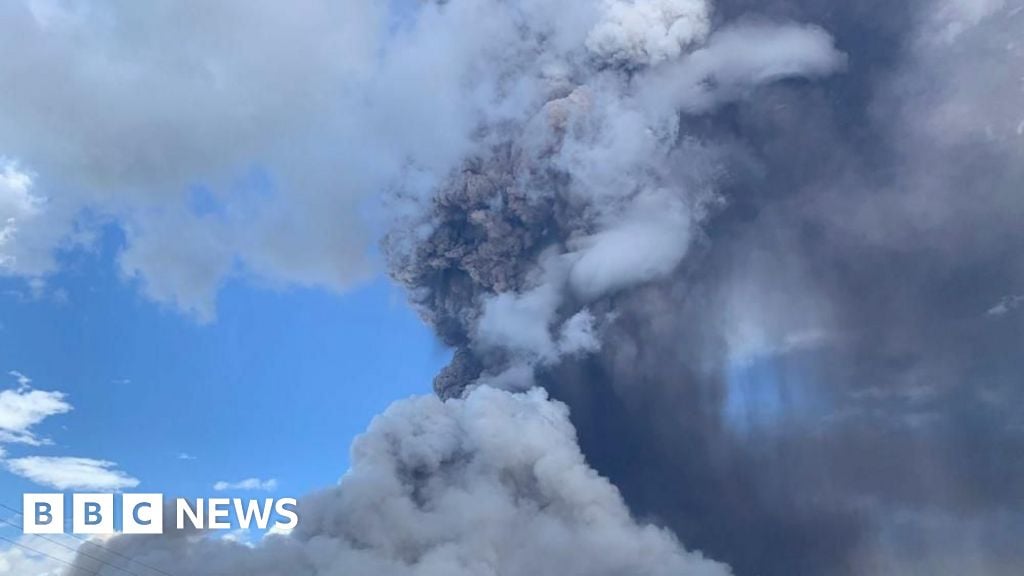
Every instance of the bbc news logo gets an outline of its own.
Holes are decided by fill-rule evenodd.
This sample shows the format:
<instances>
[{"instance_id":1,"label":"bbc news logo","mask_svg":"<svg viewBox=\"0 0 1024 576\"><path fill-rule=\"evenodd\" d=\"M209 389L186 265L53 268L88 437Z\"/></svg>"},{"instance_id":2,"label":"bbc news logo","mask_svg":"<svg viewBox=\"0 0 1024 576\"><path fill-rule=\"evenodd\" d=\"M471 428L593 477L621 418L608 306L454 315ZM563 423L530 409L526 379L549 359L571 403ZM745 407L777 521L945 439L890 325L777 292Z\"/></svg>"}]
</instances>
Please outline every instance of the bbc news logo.
<instances>
[{"instance_id":1,"label":"bbc news logo","mask_svg":"<svg viewBox=\"0 0 1024 576\"><path fill-rule=\"evenodd\" d=\"M290 530L298 524L297 501L293 498L251 500L218 498L188 500L179 497L174 503L177 530L183 530L188 526L198 529L212 530L249 529L253 527L260 529ZM115 535L115 520L117 513L114 494L95 493L91 494L73 494L71 498L71 530L73 534L94 535ZM164 498L162 494L126 494L120 494L120 510L121 534L162 534L164 529ZM47 494L23 494L23 533L28 534L62 534L66 532L65 495L60 493Z\"/></svg>"}]
</instances>

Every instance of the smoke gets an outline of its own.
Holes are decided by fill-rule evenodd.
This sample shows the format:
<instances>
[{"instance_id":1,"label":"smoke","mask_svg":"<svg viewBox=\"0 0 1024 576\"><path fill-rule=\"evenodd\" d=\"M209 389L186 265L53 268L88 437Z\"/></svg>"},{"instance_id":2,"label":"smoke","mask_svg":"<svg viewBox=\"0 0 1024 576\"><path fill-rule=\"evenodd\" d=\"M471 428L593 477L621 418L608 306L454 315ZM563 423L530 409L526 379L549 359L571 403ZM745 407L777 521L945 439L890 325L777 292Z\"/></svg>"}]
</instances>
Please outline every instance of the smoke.
<instances>
[{"instance_id":1,"label":"smoke","mask_svg":"<svg viewBox=\"0 0 1024 576\"><path fill-rule=\"evenodd\" d=\"M717 3L705 35L689 33L679 55L654 41L667 28L656 18L637 15L650 34L634 34L621 18L599 25L588 38L584 69L574 68L568 96L550 98L523 127L503 128L500 144L487 142L439 187L418 228L401 227L393 236L415 229L420 237L391 250L394 277L408 286L414 302L456 354L434 385L442 397L455 397L478 385L543 386L570 405L587 459L620 489L634 512L671 527L684 542L729 563L740 574L833 574L1011 572L1021 556L990 535L1004 529L1020 536L1021 425L1010 407L1018 405L1022 322L1016 305L1022 282L1021 163L1020 7L998 2L836 3L808 1L758 3L726 1ZM585 348L561 345L568 325L585 327Z\"/></svg>"},{"instance_id":2,"label":"smoke","mask_svg":"<svg viewBox=\"0 0 1024 576\"><path fill-rule=\"evenodd\" d=\"M709 8L699 3L609 2L582 43L565 52L544 53L557 77L539 77L546 99L524 111L522 124L481 124L480 148L432 192L428 208L404 220L385 240L394 278L408 286L414 302L446 343L458 347L456 359L435 386L444 397L478 381L504 386L530 387L529 367L554 363L563 356L598 347L592 332L616 315L605 305L598 315L589 306L606 297L671 276L689 252L702 222L722 199L715 189L724 151L681 132L680 111L705 112L746 97L759 86L787 78L816 78L842 69L846 59L818 27L788 23L739 22L711 32L705 28ZM513 60L513 71L496 70L497 78L526 72ZM681 59L683 48L703 40ZM641 34L636 29L645 23L652 27ZM666 63L669 52L678 58Z\"/></svg>"},{"instance_id":3,"label":"smoke","mask_svg":"<svg viewBox=\"0 0 1024 576\"><path fill-rule=\"evenodd\" d=\"M108 542L105 548L167 573L226 576L359 574L445 576L492 574L523 576L537 574L594 575L641 574L653 576L728 576L731 572L725 566L684 550L668 530L634 522L616 489L584 462L565 405L551 401L540 389L518 395L484 387L462 399L443 402L434 397L420 397L396 403L373 421L368 431L353 444L351 469L336 487L309 496L299 504L300 524L290 536L269 535L255 548L227 540L206 539L189 532L170 532L161 537L120 537ZM117 574L116 567L92 564L82 555L68 576Z\"/></svg>"},{"instance_id":4,"label":"smoke","mask_svg":"<svg viewBox=\"0 0 1024 576\"><path fill-rule=\"evenodd\" d=\"M1010 2L918 1L732 0L478 1L425 3L394 29L364 87L381 122L374 141L393 142L402 167L387 182L391 227L383 243L392 276L454 355L434 384L438 397L399 402L355 444L352 469L337 487L305 499L300 530L250 547L188 535L151 539L117 538L110 544L144 561L197 574L370 573L618 574L727 573L724 567L685 552L676 541L726 564L736 575L1009 574L1024 562L1017 542L1024 533L1024 426L1019 414L1024 230L1020 39L1024 10Z\"/></svg>"}]
</instances>

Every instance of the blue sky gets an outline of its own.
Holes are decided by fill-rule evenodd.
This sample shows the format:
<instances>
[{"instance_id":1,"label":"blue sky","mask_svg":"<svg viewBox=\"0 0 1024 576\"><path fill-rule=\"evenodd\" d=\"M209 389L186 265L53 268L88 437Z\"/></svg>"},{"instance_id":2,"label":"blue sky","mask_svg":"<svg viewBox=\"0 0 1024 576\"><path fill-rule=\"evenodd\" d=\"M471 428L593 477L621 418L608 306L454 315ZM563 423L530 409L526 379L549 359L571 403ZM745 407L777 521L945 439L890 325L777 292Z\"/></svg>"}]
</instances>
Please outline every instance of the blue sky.
<instances>
[{"instance_id":1,"label":"blue sky","mask_svg":"<svg viewBox=\"0 0 1024 576\"><path fill-rule=\"evenodd\" d=\"M110 461L141 483L134 490L189 496L210 496L215 482L257 478L277 481L276 495L297 496L334 482L346 469L348 445L384 407L398 398L429 392L431 379L447 356L405 302L403 295L383 278L368 282L345 294L309 289L273 290L245 280L230 281L219 293L216 321L204 325L174 309L145 299L133 282L122 278L114 261L123 240L117 230L109 227L94 250L65 254L61 272L51 278L42 294L30 294L22 280L4 280L0 306L0 366L4 374L3 388L17 388L14 370L31 378L33 389L63 391L74 410L48 417L32 430L53 443L49 446L6 445L8 456L76 456ZM22 492L53 490L5 471L0 473L0 501L18 508Z\"/></svg>"}]
</instances>

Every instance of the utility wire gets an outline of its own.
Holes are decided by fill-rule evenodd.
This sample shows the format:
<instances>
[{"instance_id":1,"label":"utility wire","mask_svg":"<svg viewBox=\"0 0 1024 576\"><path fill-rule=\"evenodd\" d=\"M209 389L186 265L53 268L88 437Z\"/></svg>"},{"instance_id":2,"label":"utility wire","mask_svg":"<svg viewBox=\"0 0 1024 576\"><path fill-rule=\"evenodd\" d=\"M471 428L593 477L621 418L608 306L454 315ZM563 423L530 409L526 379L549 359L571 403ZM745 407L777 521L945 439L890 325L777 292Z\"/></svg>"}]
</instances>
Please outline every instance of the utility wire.
<instances>
[{"instance_id":1,"label":"utility wire","mask_svg":"<svg viewBox=\"0 0 1024 576\"><path fill-rule=\"evenodd\" d=\"M98 548L118 557L124 559L165 576L175 576L170 573L145 563L106 547L89 539L72 534L67 535L81 542ZM23 513L0 502L0 507L14 513L19 516L23 516ZM7 524L12 525L20 529L22 527L5 520L0 520ZM107 563L110 565L123 571L127 571L120 567ZM82 552L82 556L92 557ZM61 544L57 544L67 548L69 548ZM94 559L102 562L103 561L93 558ZM136 574L133 576L141 576Z\"/></svg>"},{"instance_id":2,"label":"utility wire","mask_svg":"<svg viewBox=\"0 0 1024 576\"><path fill-rule=\"evenodd\" d=\"M73 563L47 553L28 546L9 538L0 535L0 539L34 554L42 556L61 563L92 576L101 576L100 572L91 571L77 566Z\"/></svg>"},{"instance_id":3,"label":"utility wire","mask_svg":"<svg viewBox=\"0 0 1024 576\"><path fill-rule=\"evenodd\" d=\"M121 571L133 576L142 576L108 561L88 554L76 548L67 545L45 535L39 534L35 534L34 536L71 552L93 560ZM6 520L0 519L0 521L13 527L20 528L17 524ZM89 541L84 542L89 544Z\"/></svg>"}]
</instances>

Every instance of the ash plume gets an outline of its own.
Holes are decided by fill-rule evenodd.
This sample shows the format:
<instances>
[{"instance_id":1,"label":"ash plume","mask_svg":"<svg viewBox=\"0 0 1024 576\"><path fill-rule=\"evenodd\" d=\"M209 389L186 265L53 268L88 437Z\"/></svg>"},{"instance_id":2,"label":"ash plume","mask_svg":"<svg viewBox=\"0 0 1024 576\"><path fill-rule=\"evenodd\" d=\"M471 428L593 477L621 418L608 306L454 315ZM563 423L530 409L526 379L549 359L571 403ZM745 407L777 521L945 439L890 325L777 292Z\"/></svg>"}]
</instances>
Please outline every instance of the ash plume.
<instances>
[{"instance_id":1,"label":"ash plume","mask_svg":"<svg viewBox=\"0 0 1024 576\"><path fill-rule=\"evenodd\" d=\"M115 539L112 544L151 563L182 562L195 574L462 574L735 574L739 575L1016 574L1024 561L1019 542L1024 533L1024 422L1020 417L1024 226L1024 115L1020 108L1024 10L1011 1L750 0L569 0L564 2L453 0L419 5L412 22L399 26L366 93L383 96L409 124L408 133L384 134L403 155L385 198L394 220L383 242L391 274L454 357L433 383L438 396L398 403L356 444L352 471L336 487L308 498L302 527L290 538L269 538L252 549L202 538ZM416 126L448 128L422 135Z\"/></svg>"},{"instance_id":2,"label":"ash plume","mask_svg":"<svg viewBox=\"0 0 1024 576\"><path fill-rule=\"evenodd\" d=\"M170 530L159 538L123 537L107 542L106 549L168 574L250 576L368 574L420 576L565 574L572 575L730 576L728 567L683 549L669 530L635 522L615 488L587 465L579 449L565 405L549 400L541 389L518 395L485 387L461 399L444 402L430 395L399 402L378 417L352 447L352 467L337 487L312 494L299 503L300 525L289 536L269 535L255 548L231 540L199 538L194 532ZM105 576L119 572L117 565L96 563L99 552L86 550L68 576Z\"/></svg>"},{"instance_id":3,"label":"ash plume","mask_svg":"<svg viewBox=\"0 0 1024 576\"><path fill-rule=\"evenodd\" d=\"M961 573L1009 574L1024 558L994 531L1021 535L1022 427L1010 406L1018 406L1022 320L1014 302L1024 279L1022 217L1021 7L1009 2L722 2L681 24L708 23L680 52L668 54L617 24L600 24L584 44L589 52L562 87L520 125L484 131L478 151L440 184L418 224L392 231L392 271L445 343L456 348L453 361L434 381L441 397L456 397L475 386L544 387L569 404L588 460L620 488L634 512L672 527L683 541L731 564L738 574ZM952 526L964 526L964 539L952 537ZM410 229L421 235L416 243L403 240ZM610 15L642 4L617 4Z\"/></svg>"}]
</instances>

